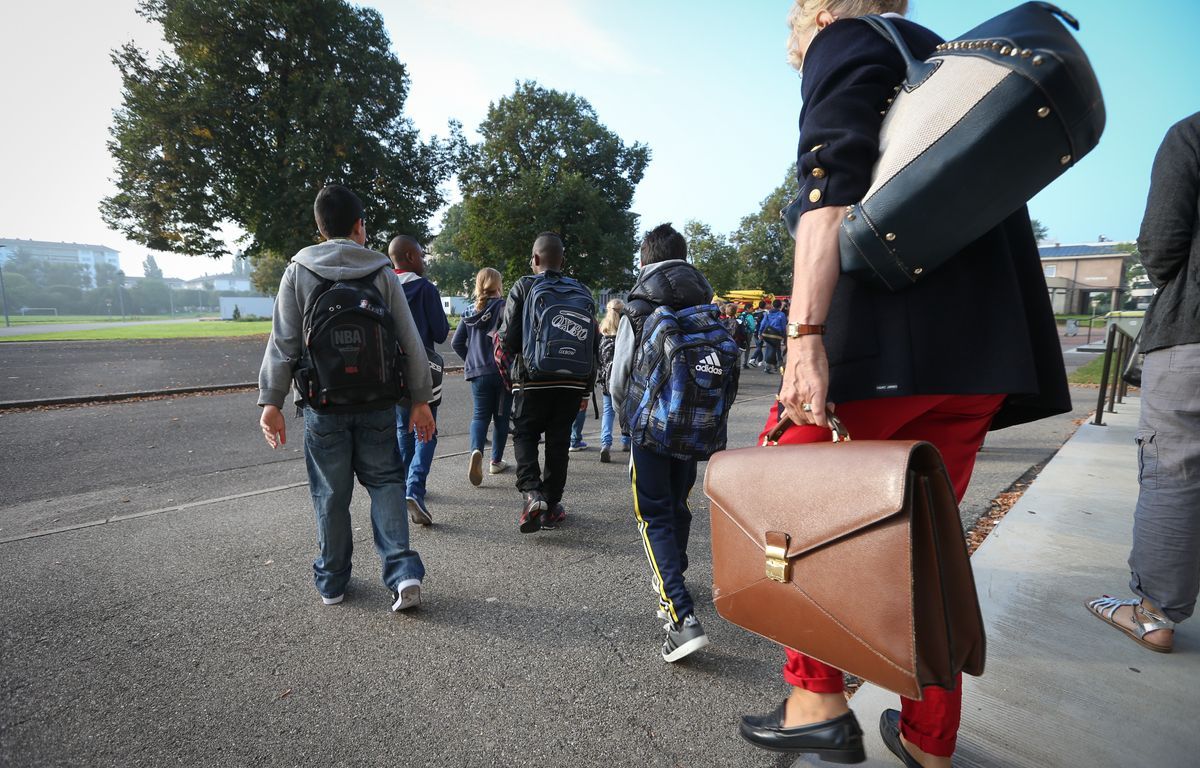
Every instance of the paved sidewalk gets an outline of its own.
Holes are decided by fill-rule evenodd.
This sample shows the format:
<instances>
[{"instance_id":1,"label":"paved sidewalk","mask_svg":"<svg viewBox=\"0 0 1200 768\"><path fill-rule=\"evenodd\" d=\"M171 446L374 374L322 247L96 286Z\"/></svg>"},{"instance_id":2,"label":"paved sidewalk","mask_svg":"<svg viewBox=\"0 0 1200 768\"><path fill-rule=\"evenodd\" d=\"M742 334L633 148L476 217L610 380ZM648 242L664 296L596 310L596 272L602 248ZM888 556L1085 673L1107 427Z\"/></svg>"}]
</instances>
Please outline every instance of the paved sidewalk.
<instances>
[{"instance_id":1,"label":"paved sidewalk","mask_svg":"<svg viewBox=\"0 0 1200 768\"><path fill-rule=\"evenodd\" d=\"M1085 424L1055 457L972 558L988 633L988 664L985 676L965 679L963 722L955 765L959 767L1054 768L1124 766L1181 768L1200 764L1200 732L1194 719L1200 710L1200 633L1195 623L1184 624L1176 634L1176 653L1166 656L1146 651L1088 614L1083 605L1087 599L1104 593L1128 597L1126 567L1137 488L1137 455L1134 439L1140 401L1129 398L1116 414L1105 414L1106 428ZM851 701L868 738L869 766L898 766L877 735L881 710L897 707L897 696L867 685Z\"/></svg>"}]
</instances>

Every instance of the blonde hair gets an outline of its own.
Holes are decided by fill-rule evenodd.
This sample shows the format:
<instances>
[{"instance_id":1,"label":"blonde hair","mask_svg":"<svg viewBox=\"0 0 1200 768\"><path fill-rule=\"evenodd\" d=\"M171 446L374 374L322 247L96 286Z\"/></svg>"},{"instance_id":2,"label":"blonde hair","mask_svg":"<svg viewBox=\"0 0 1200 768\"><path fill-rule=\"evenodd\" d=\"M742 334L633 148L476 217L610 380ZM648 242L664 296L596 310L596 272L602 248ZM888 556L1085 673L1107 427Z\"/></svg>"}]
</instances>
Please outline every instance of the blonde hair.
<instances>
[{"instance_id":1,"label":"blonde hair","mask_svg":"<svg viewBox=\"0 0 1200 768\"><path fill-rule=\"evenodd\" d=\"M476 311L482 311L490 298L500 297L502 289L502 276L496 269L488 267L480 270L476 276L474 297Z\"/></svg>"},{"instance_id":2,"label":"blonde hair","mask_svg":"<svg viewBox=\"0 0 1200 768\"><path fill-rule=\"evenodd\" d=\"M612 299L607 303L605 316L600 324L600 331L602 335L609 336L613 336L617 334L621 313L625 306L623 301L619 299Z\"/></svg>"},{"instance_id":3,"label":"blonde hair","mask_svg":"<svg viewBox=\"0 0 1200 768\"><path fill-rule=\"evenodd\" d=\"M804 53L801 49L805 39L812 34L816 26L816 19L821 11L826 10L839 19L875 14L891 13L906 14L908 9L908 0L795 0L788 16L790 32L787 45L787 57L789 64L797 70L802 70Z\"/></svg>"}]
</instances>

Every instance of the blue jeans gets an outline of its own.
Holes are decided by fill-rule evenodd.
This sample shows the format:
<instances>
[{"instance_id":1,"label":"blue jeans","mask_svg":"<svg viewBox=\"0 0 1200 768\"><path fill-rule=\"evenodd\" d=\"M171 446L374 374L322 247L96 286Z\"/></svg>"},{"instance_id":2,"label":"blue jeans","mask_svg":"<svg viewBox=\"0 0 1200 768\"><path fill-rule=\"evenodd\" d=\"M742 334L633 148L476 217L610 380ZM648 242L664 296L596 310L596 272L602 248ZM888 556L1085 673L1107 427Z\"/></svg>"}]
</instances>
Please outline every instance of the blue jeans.
<instances>
[{"instance_id":1,"label":"blue jeans","mask_svg":"<svg viewBox=\"0 0 1200 768\"><path fill-rule=\"evenodd\" d=\"M310 490L316 516L319 553L313 567L316 587L324 597L343 595L350 577L353 539L349 510L355 477L367 488L371 501L371 517L374 539L383 567L383 581L389 588L406 579L422 579L425 572L420 556L409 548L408 520L402 469L395 437L395 417L391 408L352 414L320 414L306 407L304 443Z\"/></svg>"},{"instance_id":2,"label":"blue jeans","mask_svg":"<svg viewBox=\"0 0 1200 768\"><path fill-rule=\"evenodd\" d=\"M570 442L571 446L576 446L583 442L583 430L587 417L587 410L580 410L576 416L571 431L571 438Z\"/></svg>"},{"instance_id":3,"label":"blue jeans","mask_svg":"<svg viewBox=\"0 0 1200 768\"><path fill-rule=\"evenodd\" d=\"M436 429L430 440L424 443L417 440L415 432L407 429L411 413L411 406L396 406L394 424L404 476L406 480L406 496L424 501L426 490L426 479L430 470L437 443L437 433ZM435 421L437 416L437 407L430 406Z\"/></svg>"},{"instance_id":4,"label":"blue jeans","mask_svg":"<svg viewBox=\"0 0 1200 768\"><path fill-rule=\"evenodd\" d=\"M485 374L470 380L474 403L474 411L470 429L470 446L472 451L478 450L482 453L485 448L485 438L488 426L492 424L492 445L491 460L495 462L500 461L503 457L509 430L511 395L504 387L501 377L497 374Z\"/></svg>"},{"instance_id":5,"label":"blue jeans","mask_svg":"<svg viewBox=\"0 0 1200 768\"><path fill-rule=\"evenodd\" d=\"M613 428L616 418L614 405L610 394L603 394L602 399L601 440L601 447L611 447L613 443ZM622 432L622 444L627 447L630 443L630 437Z\"/></svg>"}]
</instances>

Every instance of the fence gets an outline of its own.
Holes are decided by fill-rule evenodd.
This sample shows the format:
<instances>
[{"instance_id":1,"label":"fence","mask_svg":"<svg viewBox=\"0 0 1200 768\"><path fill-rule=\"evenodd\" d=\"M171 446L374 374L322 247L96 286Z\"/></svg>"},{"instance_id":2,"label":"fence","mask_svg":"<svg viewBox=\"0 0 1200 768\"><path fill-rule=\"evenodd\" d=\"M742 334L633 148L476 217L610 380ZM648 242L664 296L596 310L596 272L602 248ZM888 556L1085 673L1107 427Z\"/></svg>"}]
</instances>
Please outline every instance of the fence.
<instances>
[{"instance_id":1,"label":"fence","mask_svg":"<svg viewBox=\"0 0 1200 768\"><path fill-rule=\"evenodd\" d=\"M1100 382L1098 402L1093 423L1098 426L1104 426L1103 419L1104 412L1115 413L1115 405L1122 402L1128 391L1129 383L1124 379L1123 375L1133 355L1137 354L1136 337L1117 322L1113 322L1108 325L1106 336L1106 347Z\"/></svg>"}]
</instances>

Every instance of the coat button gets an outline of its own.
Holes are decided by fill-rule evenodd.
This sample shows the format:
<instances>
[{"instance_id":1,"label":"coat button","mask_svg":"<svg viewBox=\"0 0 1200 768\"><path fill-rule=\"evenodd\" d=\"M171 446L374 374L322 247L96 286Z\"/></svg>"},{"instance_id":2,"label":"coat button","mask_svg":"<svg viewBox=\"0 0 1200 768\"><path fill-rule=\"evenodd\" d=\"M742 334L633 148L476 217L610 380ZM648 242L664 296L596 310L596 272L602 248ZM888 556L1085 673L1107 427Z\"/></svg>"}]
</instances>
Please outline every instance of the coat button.
<instances>
[{"instance_id":1,"label":"coat button","mask_svg":"<svg viewBox=\"0 0 1200 768\"><path fill-rule=\"evenodd\" d=\"M811 171L811 175L816 178L819 179L825 178L826 172L823 168L817 167Z\"/></svg>"},{"instance_id":2,"label":"coat button","mask_svg":"<svg viewBox=\"0 0 1200 768\"><path fill-rule=\"evenodd\" d=\"M813 203L819 202L822 196L821 190L817 189L810 190L808 197L809 201Z\"/></svg>"}]
</instances>

